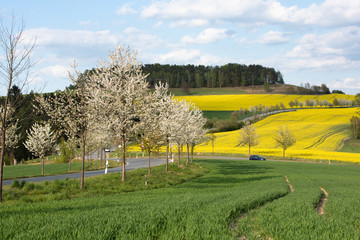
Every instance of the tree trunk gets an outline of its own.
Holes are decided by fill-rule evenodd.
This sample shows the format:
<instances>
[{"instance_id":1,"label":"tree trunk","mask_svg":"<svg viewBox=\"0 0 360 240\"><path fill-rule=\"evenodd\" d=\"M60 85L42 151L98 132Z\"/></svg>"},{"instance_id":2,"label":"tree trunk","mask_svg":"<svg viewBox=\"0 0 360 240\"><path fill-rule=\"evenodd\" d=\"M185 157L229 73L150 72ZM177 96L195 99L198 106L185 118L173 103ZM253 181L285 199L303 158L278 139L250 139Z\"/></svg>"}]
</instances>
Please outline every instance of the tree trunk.
<instances>
[{"instance_id":1,"label":"tree trunk","mask_svg":"<svg viewBox=\"0 0 360 240\"><path fill-rule=\"evenodd\" d=\"M150 162L151 161L150 158L151 151L149 150L148 164L148 176L150 176L150 165L151 167Z\"/></svg>"},{"instance_id":2,"label":"tree trunk","mask_svg":"<svg viewBox=\"0 0 360 240\"><path fill-rule=\"evenodd\" d=\"M83 133L81 137L82 141L82 163L81 176L81 180L80 189L83 189L84 185L84 178L85 162L85 137Z\"/></svg>"},{"instance_id":3,"label":"tree trunk","mask_svg":"<svg viewBox=\"0 0 360 240\"><path fill-rule=\"evenodd\" d=\"M250 151L251 147L249 143L249 152L248 154L250 157L251 153L251 149Z\"/></svg>"},{"instance_id":4,"label":"tree trunk","mask_svg":"<svg viewBox=\"0 0 360 240\"><path fill-rule=\"evenodd\" d=\"M13 161L13 165L16 165L16 161L15 156L13 151L12 149L9 153L10 159Z\"/></svg>"},{"instance_id":5,"label":"tree trunk","mask_svg":"<svg viewBox=\"0 0 360 240\"><path fill-rule=\"evenodd\" d=\"M285 149L283 149L283 159L285 159Z\"/></svg>"},{"instance_id":6,"label":"tree trunk","mask_svg":"<svg viewBox=\"0 0 360 240\"><path fill-rule=\"evenodd\" d=\"M167 137L166 142L166 150L167 148L166 153L166 166L165 171L168 172L168 166L169 152L169 140Z\"/></svg>"},{"instance_id":7,"label":"tree trunk","mask_svg":"<svg viewBox=\"0 0 360 240\"><path fill-rule=\"evenodd\" d=\"M181 148L179 144L178 149L178 169L180 167L181 153Z\"/></svg>"},{"instance_id":8,"label":"tree trunk","mask_svg":"<svg viewBox=\"0 0 360 240\"><path fill-rule=\"evenodd\" d=\"M193 163L193 159L194 149L194 145L191 145L191 163Z\"/></svg>"},{"instance_id":9,"label":"tree trunk","mask_svg":"<svg viewBox=\"0 0 360 240\"><path fill-rule=\"evenodd\" d=\"M71 170L71 166L72 156L72 149L70 152L69 161L69 165L68 172L72 171Z\"/></svg>"},{"instance_id":10,"label":"tree trunk","mask_svg":"<svg viewBox=\"0 0 360 240\"><path fill-rule=\"evenodd\" d=\"M42 162L42 176L44 176L44 156L41 156Z\"/></svg>"},{"instance_id":11,"label":"tree trunk","mask_svg":"<svg viewBox=\"0 0 360 240\"><path fill-rule=\"evenodd\" d=\"M125 166L126 162L125 149L126 151L125 146L125 136L123 135L121 139L122 151L122 182L125 182L126 178L125 177Z\"/></svg>"},{"instance_id":12,"label":"tree trunk","mask_svg":"<svg viewBox=\"0 0 360 240\"><path fill-rule=\"evenodd\" d=\"M4 153L5 139L5 129L3 126L1 129L1 146L3 146L0 150L0 202L2 202L2 190L3 174ZM3 125L4 127L4 121L2 121Z\"/></svg>"},{"instance_id":13,"label":"tree trunk","mask_svg":"<svg viewBox=\"0 0 360 240\"><path fill-rule=\"evenodd\" d=\"M187 159L186 164L188 167L189 163L189 145L187 142Z\"/></svg>"}]
</instances>

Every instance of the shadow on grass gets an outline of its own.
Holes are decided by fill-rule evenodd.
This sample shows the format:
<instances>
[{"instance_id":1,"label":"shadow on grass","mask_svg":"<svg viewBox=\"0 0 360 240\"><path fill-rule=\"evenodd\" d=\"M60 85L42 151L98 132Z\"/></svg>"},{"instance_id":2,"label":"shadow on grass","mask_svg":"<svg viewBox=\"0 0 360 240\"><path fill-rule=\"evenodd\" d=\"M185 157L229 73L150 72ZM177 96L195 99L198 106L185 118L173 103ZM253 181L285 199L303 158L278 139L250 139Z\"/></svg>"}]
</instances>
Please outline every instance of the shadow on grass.
<instances>
[{"instance_id":1,"label":"shadow on grass","mask_svg":"<svg viewBox=\"0 0 360 240\"><path fill-rule=\"evenodd\" d=\"M206 160L201 160L201 163L206 164L213 165L208 167L212 168L211 172L202 177L199 178L192 181L188 184L184 184L177 187L182 188L209 188L213 187L217 185L222 187L248 182L264 180L279 177L272 174L272 168L268 166L264 166L261 162L252 162L228 160L217 160L212 159Z\"/></svg>"}]
</instances>

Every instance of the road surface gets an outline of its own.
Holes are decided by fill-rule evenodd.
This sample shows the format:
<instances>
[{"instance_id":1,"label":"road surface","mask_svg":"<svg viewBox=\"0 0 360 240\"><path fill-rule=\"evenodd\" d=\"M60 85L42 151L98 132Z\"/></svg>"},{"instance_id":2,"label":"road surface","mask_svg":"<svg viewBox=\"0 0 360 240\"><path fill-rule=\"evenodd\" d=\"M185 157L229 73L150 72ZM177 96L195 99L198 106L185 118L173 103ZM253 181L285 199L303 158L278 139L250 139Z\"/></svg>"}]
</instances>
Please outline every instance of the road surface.
<instances>
[{"instance_id":1,"label":"road surface","mask_svg":"<svg viewBox=\"0 0 360 240\"><path fill-rule=\"evenodd\" d=\"M66 178L70 179L74 179L82 177L80 172L78 173L55 175L38 177L24 178L19 178L15 180L21 181L32 182L36 182L53 181L57 179L60 180L66 179ZM126 170L131 170L139 168L146 168L148 165L148 159L146 158L131 158L127 160ZM104 169L101 170L87 171L84 174L85 177L91 177L101 175L105 173ZM165 164L166 159L151 159L151 166L155 166L163 164ZM110 168L108 169L108 173L118 172L122 171L122 167L116 167L114 168ZM9 185L16 179L12 179L8 180L4 180L2 185ZM118 160L116 159L107 159L110 160Z\"/></svg>"}]
</instances>

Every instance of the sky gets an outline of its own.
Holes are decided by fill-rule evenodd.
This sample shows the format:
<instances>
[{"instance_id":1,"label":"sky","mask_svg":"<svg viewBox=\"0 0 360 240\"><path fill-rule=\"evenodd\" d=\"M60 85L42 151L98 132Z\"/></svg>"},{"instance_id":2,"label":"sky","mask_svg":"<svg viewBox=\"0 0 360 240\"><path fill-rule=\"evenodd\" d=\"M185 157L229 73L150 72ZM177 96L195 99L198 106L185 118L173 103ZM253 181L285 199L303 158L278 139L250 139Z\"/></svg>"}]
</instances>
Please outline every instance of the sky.
<instances>
[{"instance_id":1,"label":"sky","mask_svg":"<svg viewBox=\"0 0 360 240\"><path fill-rule=\"evenodd\" d=\"M191 0L154 1L70 0L53 1L43 0L0 0L0 15L5 24L13 13L25 23L24 42L30 42L36 39L36 50L32 57L38 62L33 68L29 88L46 92L65 89L70 83L68 72L72 70L71 66L76 59L79 71L96 67L117 46L129 47L138 53L138 60L144 64L157 63L166 64L223 65L228 63L257 64L275 68L283 73L285 83L297 85L308 83L312 85L326 84L331 90L338 89L348 94L360 93L360 0L301 0Z\"/></svg>"}]
</instances>

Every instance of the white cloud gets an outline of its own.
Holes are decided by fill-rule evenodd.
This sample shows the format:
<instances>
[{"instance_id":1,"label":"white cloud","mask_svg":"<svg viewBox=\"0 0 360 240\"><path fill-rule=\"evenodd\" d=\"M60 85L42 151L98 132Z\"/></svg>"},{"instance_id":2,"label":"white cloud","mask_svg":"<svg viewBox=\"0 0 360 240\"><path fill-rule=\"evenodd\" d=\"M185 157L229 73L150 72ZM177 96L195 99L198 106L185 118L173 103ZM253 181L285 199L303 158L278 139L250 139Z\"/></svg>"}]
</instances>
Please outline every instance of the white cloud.
<instances>
[{"instance_id":1,"label":"white cloud","mask_svg":"<svg viewBox=\"0 0 360 240\"><path fill-rule=\"evenodd\" d=\"M285 23L289 24L327 26L342 26L348 24L356 24L360 23L360 2L357 0L325 0L321 5L313 4L306 8L300 8L296 6L286 7L282 5L279 1L273 0L269 1L263 0L225 0L221 1L215 0L201 0L197 1L187 0L173 0L169 1L158 1L154 2L149 6L143 9L141 16L145 18L151 18L170 21L172 26L183 25L193 26L194 21L203 26L212 22L221 21L240 23L266 23L281 24Z\"/></svg>"},{"instance_id":2,"label":"white cloud","mask_svg":"<svg viewBox=\"0 0 360 240\"><path fill-rule=\"evenodd\" d=\"M132 3L126 3L120 7L117 11L117 14L120 15L132 14L136 14L138 12L131 7Z\"/></svg>"},{"instance_id":3,"label":"white cloud","mask_svg":"<svg viewBox=\"0 0 360 240\"><path fill-rule=\"evenodd\" d=\"M307 34L302 37L294 48L286 54L283 59L284 63L284 66L294 69L298 68L313 69L323 69L328 68L347 69L356 68L360 67L360 43L360 27L353 26L333 30L333 31L321 34Z\"/></svg>"},{"instance_id":4,"label":"white cloud","mask_svg":"<svg viewBox=\"0 0 360 240\"><path fill-rule=\"evenodd\" d=\"M25 40L29 41L35 37L36 37L36 43L38 46L55 45L76 45L80 46L109 45L116 45L121 37L120 35L112 34L109 30L99 31L95 31L73 30L57 29L41 28L32 28L34 29L29 29L24 32Z\"/></svg>"},{"instance_id":5,"label":"white cloud","mask_svg":"<svg viewBox=\"0 0 360 240\"><path fill-rule=\"evenodd\" d=\"M259 42L263 44L276 44L285 43L289 41L289 40L287 37L286 38L282 32L274 31L269 31L260 37Z\"/></svg>"},{"instance_id":6,"label":"white cloud","mask_svg":"<svg viewBox=\"0 0 360 240\"><path fill-rule=\"evenodd\" d=\"M216 42L223 39L228 38L234 35L234 32L226 29L209 28L204 30L194 38L188 35L184 36L181 41L184 43L187 43L204 44Z\"/></svg>"},{"instance_id":7,"label":"white cloud","mask_svg":"<svg viewBox=\"0 0 360 240\"><path fill-rule=\"evenodd\" d=\"M57 77L66 78L68 75L68 71L70 67L66 67L61 65L56 65L47 67L44 68L39 70L38 73L39 75L48 77L52 77L59 78Z\"/></svg>"},{"instance_id":8,"label":"white cloud","mask_svg":"<svg viewBox=\"0 0 360 240\"><path fill-rule=\"evenodd\" d=\"M334 81L329 84L329 88L330 87L334 89L356 89L360 90L360 78L354 78L348 77L348 78L337 80Z\"/></svg>"},{"instance_id":9,"label":"white cloud","mask_svg":"<svg viewBox=\"0 0 360 240\"><path fill-rule=\"evenodd\" d=\"M211 65L222 64L224 63L223 59L220 58L209 54L203 54L200 50L196 49L177 49L179 50L174 50L165 54L163 54L159 55L154 58L154 62L170 64L192 64Z\"/></svg>"}]
</instances>

